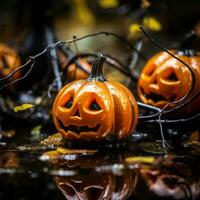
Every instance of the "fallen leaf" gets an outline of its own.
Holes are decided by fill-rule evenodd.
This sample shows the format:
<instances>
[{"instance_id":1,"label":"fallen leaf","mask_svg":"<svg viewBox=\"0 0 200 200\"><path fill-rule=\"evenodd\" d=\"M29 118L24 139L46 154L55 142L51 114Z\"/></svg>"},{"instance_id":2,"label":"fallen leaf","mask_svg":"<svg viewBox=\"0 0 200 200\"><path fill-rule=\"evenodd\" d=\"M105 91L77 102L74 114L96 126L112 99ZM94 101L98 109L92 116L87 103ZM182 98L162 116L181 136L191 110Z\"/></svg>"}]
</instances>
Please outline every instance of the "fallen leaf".
<instances>
[{"instance_id":1,"label":"fallen leaf","mask_svg":"<svg viewBox=\"0 0 200 200\"><path fill-rule=\"evenodd\" d=\"M141 32L140 28L138 27L142 26L136 23L132 23L129 28L130 35L131 34L135 34Z\"/></svg>"},{"instance_id":2,"label":"fallen leaf","mask_svg":"<svg viewBox=\"0 0 200 200\"><path fill-rule=\"evenodd\" d=\"M98 2L101 7L104 8L114 8L118 6L119 6L119 1L117 0L99 0Z\"/></svg>"},{"instance_id":3,"label":"fallen leaf","mask_svg":"<svg viewBox=\"0 0 200 200\"><path fill-rule=\"evenodd\" d=\"M127 157L125 160L126 162L131 163L146 163L150 164L154 162L155 160L155 158L151 156L147 156L145 157Z\"/></svg>"},{"instance_id":4,"label":"fallen leaf","mask_svg":"<svg viewBox=\"0 0 200 200\"><path fill-rule=\"evenodd\" d=\"M16 112L26 110L31 108L35 106L36 105L26 103L24 104L23 104L20 106L15 106L13 110L15 111L13 112Z\"/></svg>"},{"instance_id":5,"label":"fallen leaf","mask_svg":"<svg viewBox=\"0 0 200 200\"><path fill-rule=\"evenodd\" d=\"M57 134L54 134L48 137L40 142L42 145L49 146L58 146L62 145L62 137L60 133L55 133Z\"/></svg>"},{"instance_id":6,"label":"fallen leaf","mask_svg":"<svg viewBox=\"0 0 200 200\"><path fill-rule=\"evenodd\" d=\"M156 18L152 17L144 17L143 21L143 25L150 30L155 31L160 31L162 29L162 25L161 24Z\"/></svg>"},{"instance_id":7,"label":"fallen leaf","mask_svg":"<svg viewBox=\"0 0 200 200\"><path fill-rule=\"evenodd\" d=\"M94 16L88 7L86 1L84 0L76 0L74 1L75 5L74 5L75 7L76 15L81 22L87 24L85 25L90 25L94 23L95 19Z\"/></svg>"},{"instance_id":8,"label":"fallen leaf","mask_svg":"<svg viewBox=\"0 0 200 200\"><path fill-rule=\"evenodd\" d=\"M42 126L43 125L38 125L34 127L31 131L31 135L40 135L41 130Z\"/></svg>"},{"instance_id":9,"label":"fallen leaf","mask_svg":"<svg viewBox=\"0 0 200 200\"><path fill-rule=\"evenodd\" d=\"M57 150L59 153L64 154L93 154L97 152L99 150L92 150L82 149L84 150L80 149L69 149L58 147Z\"/></svg>"},{"instance_id":10,"label":"fallen leaf","mask_svg":"<svg viewBox=\"0 0 200 200\"><path fill-rule=\"evenodd\" d=\"M45 153L41 155L39 159L42 161L50 161L52 163L57 163L61 155L57 150L53 150L51 151L45 152Z\"/></svg>"}]
</instances>

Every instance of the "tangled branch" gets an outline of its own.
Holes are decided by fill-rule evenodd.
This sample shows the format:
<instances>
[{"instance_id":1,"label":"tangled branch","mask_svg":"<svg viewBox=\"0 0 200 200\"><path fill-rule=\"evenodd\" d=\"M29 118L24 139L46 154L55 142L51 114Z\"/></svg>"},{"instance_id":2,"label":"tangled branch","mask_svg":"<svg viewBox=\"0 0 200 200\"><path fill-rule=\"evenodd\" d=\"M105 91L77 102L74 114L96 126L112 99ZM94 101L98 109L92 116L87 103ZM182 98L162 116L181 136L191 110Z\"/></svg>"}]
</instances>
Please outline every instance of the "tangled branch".
<instances>
[{"instance_id":1,"label":"tangled branch","mask_svg":"<svg viewBox=\"0 0 200 200\"><path fill-rule=\"evenodd\" d=\"M78 41L91 37L102 35L108 36L112 36L116 38L120 41L127 45L128 47L138 53L138 54L142 59L146 60L146 58L142 55L140 51L139 51L130 43L122 37L115 33L111 32L102 31L100 32L94 33L86 35L81 37L77 37L67 41L59 41L48 46L43 51L39 53L34 56L29 57L28 61L23 65L14 70L14 71L7 76L4 77L0 79L0 90L1 90L23 79L27 77L31 71L34 66L35 62L36 59L45 54L51 50L57 47L62 46L66 44L74 43L74 42ZM31 65L30 68L26 74L25 72L25 75L17 79L13 80L12 80L15 74L19 71L26 69L29 65Z\"/></svg>"}]
</instances>

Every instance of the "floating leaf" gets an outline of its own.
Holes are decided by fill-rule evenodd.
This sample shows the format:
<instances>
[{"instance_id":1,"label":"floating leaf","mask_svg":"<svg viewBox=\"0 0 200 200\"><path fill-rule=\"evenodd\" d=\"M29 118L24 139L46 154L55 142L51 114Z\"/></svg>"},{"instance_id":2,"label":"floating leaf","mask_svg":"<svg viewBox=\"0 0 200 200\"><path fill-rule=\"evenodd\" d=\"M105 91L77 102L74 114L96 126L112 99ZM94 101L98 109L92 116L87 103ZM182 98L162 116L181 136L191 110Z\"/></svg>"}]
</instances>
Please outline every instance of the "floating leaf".
<instances>
[{"instance_id":1,"label":"floating leaf","mask_svg":"<svg viewBox=\"0 0 200 200\"><path fill-rule=\"evenodd\" d=\"M54 134L48 137L40 142L41 144L47 146L52 146L50 147L54 146L58 146L62 145L62 137L60 133L55 133L57 134Z\"/></svg>"},{"instance_id":2,"label":"floating leaf","mask_svg":"<svg viewBox=\"0 0 200 200\"><path fill-rule=\"evenodd\" d=\"M59 153L64 154L93 154L97 152L97 150L92 150L82 149L84 150L80 149L69 149L58 147L57 150Z\"/></svg>"},{"instance_id":3,"label":"floating leaf","mask_svg":"<svg viewBox=\"0 0 200 200\"><path fill-rule=\"evenodd\" d=\"M99 0L98 2L101 7L104 8L114 8L118 6L119 6L119 1L117 0Z\"/></svg>"},{"instance_id":4,"label":"floating leaf","mask_svg":"<svg viewBox=\"0 0 200 200\"><path fill-rule=\"evenodd\" d=\"M46 152L45 153L41 155L39 159L42 161L50 161L52 163L57 163L61 155L58 151L54 150Z\"/></svg>"},{"instance_id":5,"label":"floating leaf","mask_svg":"<svg viewBox=\"0 0 200 200\"><path fill-rule=\"evenodd\" d=\"M13 110L15 111L13 112L16 112L26 110L31 108L35 106L36 105L26 103L24 104L23 104L20 106L15 106Z\"/></svg>"},{"instance_id":6,"label":"floating leaf","mask_svg":"<svg viewBox=\"0 0 200 200\"><path fill-rule=\"evenodd\" d=\"M154 162L155 160L155 158L151 156L147 156L145 157L127 157L125 160L126 162L131 163L146 163L150 164Z\"/></svg>"},{"instance_id":7,"label":"floating leaf","mask_svg":"<svg viewBox=\"0 0 200 200\"><path fill-rule=\"evenodd\" d=\"M143 22L144 26L149 29L153 31L160 31L162 29L162 25L161 24L156 18L152 17L144 17Z\"/></svg>"},{"instance_id":8,"label":"floating leaf","mask_svg":"<svg viewBox=\"0 0 200 200\"><path fill-rule=\"evenodd\" d=\"M156 141L152 142L142 142L138 145L142 148L143 151L153 154L164 154L165 152L163 146L162 141ZM167 141L168 143L170 142L168 141Z\"/></svg>"}]
</instances>

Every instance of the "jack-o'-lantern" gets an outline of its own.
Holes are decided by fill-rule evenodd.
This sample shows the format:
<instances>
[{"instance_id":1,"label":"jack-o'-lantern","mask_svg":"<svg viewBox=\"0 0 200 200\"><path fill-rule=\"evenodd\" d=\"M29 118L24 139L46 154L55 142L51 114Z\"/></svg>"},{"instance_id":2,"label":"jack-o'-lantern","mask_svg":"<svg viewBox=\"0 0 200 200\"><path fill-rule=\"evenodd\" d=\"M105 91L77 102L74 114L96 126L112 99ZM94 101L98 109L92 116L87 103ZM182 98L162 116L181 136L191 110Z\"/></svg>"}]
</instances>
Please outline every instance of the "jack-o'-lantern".
<instances>
[{"instance_id":1,"label":"jack-o'-lantern","mask_svg":"<svg viewBox=\"0 0 200 200\"><path fill-rule=\"evenodd\" d=\"M20 59L16 52L12 49L6 45L1 43L0 46L0 78L4 77L8 75L18 67L20 66ZM19 77L19 73L16 73L15 78L17 78Z\"/></svg>"},{"instance_id":2,"label":"jack-o'-lantern","mask_svg":"<svg viewBox=\"0 0 200 200\"><path fill-rule=\"evenodd\" d=\"M185 96L190 92L192 85L192 76L190 70L186 66L176 59L172 57L172 56L165 52L160 52L151 58L144 67L139 79L138 86L138 92L139 96L144 103L152 105L161 108L167 104L174 101L179 100ZM177 51L173 50L170 52L182 60L191 67L195 75L195 85L191 95L194 94L200 90L200 53L191 50ZM200 110L200 106L197 105L197 103L200 99L198 96L191 104L184 108L184 112L192 113L196 110Z\"/></svg>"},{"instance_id":3,"label":"jack-o'-lantern","mask_svg":"<svg viewBox=\"0 0 200 200\"><path fill-rule=\"evenodd\" d=\"M70 83L63 87L55 99L53 107L53 118L57 129L64 138L71 140L98 140L115 138L120 139L128 137L132 132L136 126L138 117L138 108L135 99L130 91L124 86L116 82L112 82L105 80L102 74L102 68L105 57L100 54L92 66L92 71L88 79L76 81Z\"/></svg>"}]
</instances>

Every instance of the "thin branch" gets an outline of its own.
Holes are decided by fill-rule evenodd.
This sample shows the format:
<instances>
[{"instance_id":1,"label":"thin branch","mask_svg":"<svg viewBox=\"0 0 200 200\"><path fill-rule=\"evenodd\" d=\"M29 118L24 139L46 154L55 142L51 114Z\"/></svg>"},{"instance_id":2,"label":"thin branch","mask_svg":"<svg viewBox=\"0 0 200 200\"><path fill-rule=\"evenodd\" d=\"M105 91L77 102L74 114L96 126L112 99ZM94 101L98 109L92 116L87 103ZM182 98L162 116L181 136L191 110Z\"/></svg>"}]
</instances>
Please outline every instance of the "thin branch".
<instances>
[{"instance_id":1,"label":"thin branch","mask_svg":"<svg viewBox=\"0 0 200 200\"><path fill-rule=\"evenodd\" d=\"M120 41L127 45L128 47L137 52L140 57L145 60L147 59L130 43L122 37L115 33L111 32L102 31L100 32L90 34L77 38L66 41L59 41L55 43L48 46L42 51L34 56L31 56L27 62L23 65L14 70L13 72L6 76L0 79L0 90L9 86L20 80L24 79L30 72L29 70L27 75L26 73L25 76L22 77L11 82L7 84L4 84L4 82L9 81L10 77L12 79L17 72L24 69L25 68L31 64L31 69L32 69L34 64L32 64L31 63L38 58L43 55L47 52L57 47L62 46L66 44L74 43L75 41L79 41L84 39L87 38L102 35L108 36L112 36L116 38Z\"/></svg>"},{"instance_id":2,"label":"thin branch","mask_svg":"<svg viewBox=\"0 0 200 200\"><path fill-rule=\"evenodd\" d=\"M106 58L106 62L119 71L132 79L132 80L137 81L137 76L133 75L135 74L130 73L129 69L127 68L115 58L110 56L111 55L105 54L104 55ZM71 58L68 62L64 69L64 72L65 74L69 66L70 65L74 63L78 66L77 67L86 73L89 74L90 72L86 69L77 61L76 61L80 56L81 58L88 57L97 57L97 53L81 53L77 54L72 57Z\"/></svg>"},{"instance_id":3,"label":"thin branch","mask_svg":"<svg viewBox=\"0 0 200 200\"><path fill-rule=\"evenodd\" d=\"M177 124L182 125L180 124L187 125L192 122L199 120L200 120L200 114L197 114L189 118L177 119L162 119L164 120L155 119L144 121L141 123L153 124L161 122L163 124Z\"/></svg>"}]
</instances>

